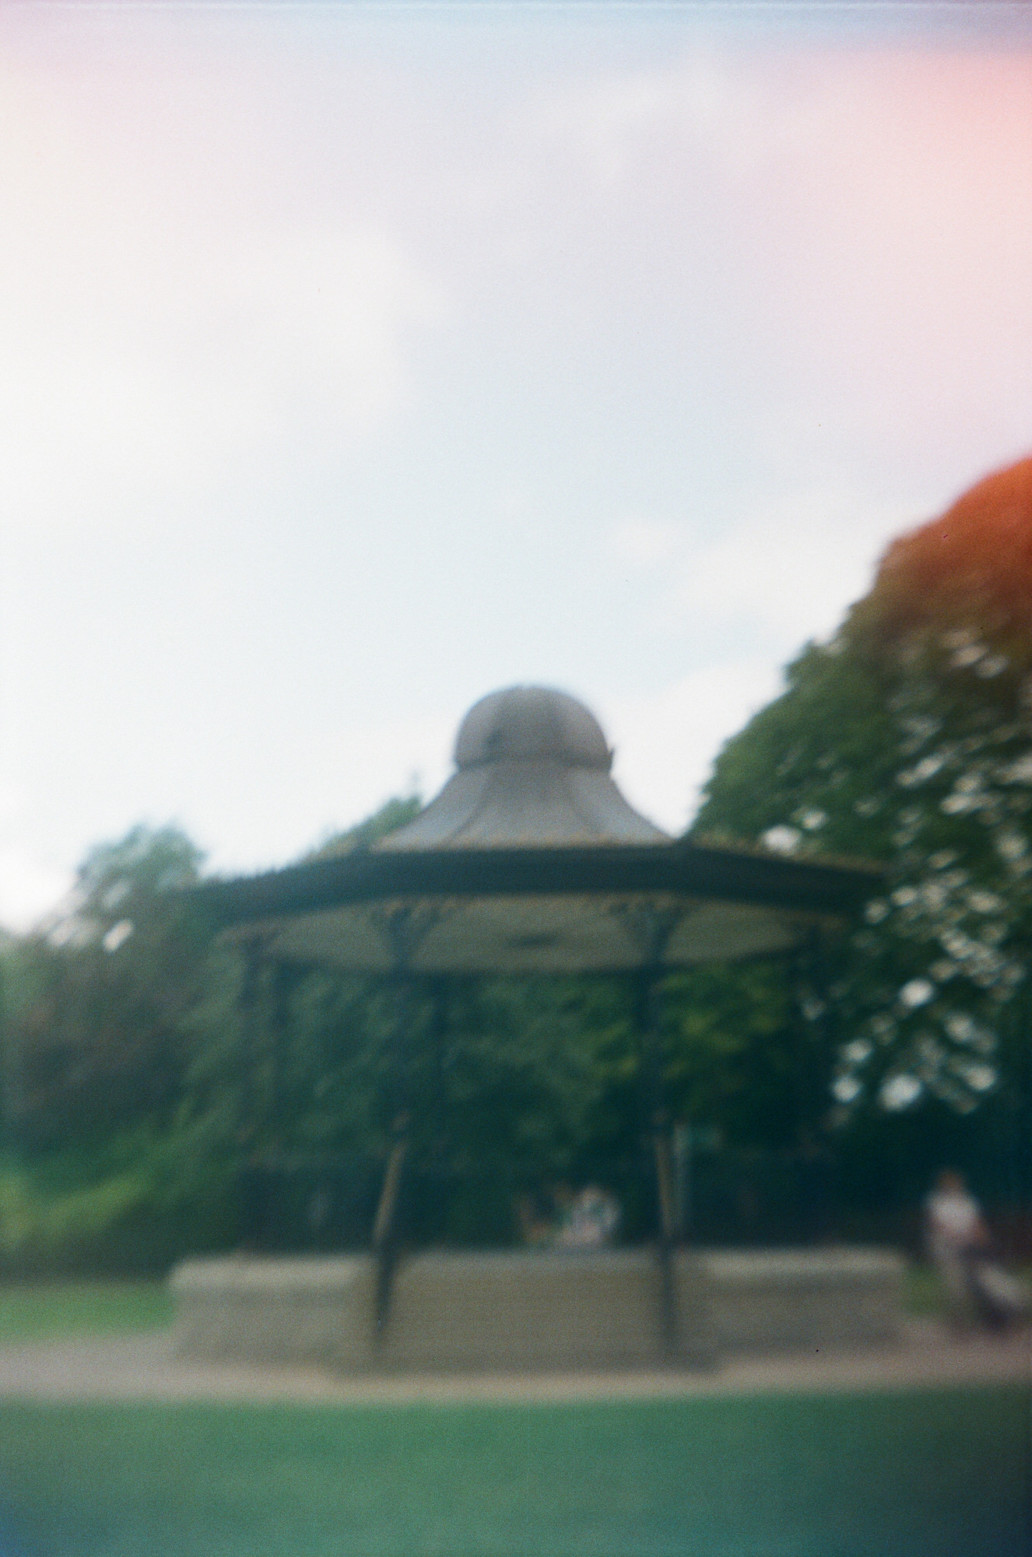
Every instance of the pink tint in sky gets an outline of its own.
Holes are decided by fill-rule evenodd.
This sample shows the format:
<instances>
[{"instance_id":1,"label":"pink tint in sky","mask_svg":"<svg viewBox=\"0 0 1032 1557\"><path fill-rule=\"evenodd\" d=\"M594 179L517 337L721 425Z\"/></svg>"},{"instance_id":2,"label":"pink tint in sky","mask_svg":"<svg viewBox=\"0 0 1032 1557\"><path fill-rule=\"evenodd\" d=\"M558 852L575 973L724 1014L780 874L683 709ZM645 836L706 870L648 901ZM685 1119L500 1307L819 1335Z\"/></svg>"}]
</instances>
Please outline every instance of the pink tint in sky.
<instances>
[{"instance_id":1,"label":"pink tint in sky","mask_svg":"<svg viewBox=\"0 0 1032 1557\"><path fill-rule=\"evenodd\" d=\"M0 12L0 480L4 484L4 677L0 693L0 917L21 921L48 903L88 845L144 819L179 818L227 868L282 860L422 777L429 787L446 772L449 733L477 695L518 679L569 686L604 716L631 799L669 828L683 824L717 746L777 687L778 667L810 636L830 631L893 534L943 508L963 487L1032 444L1032 39L1015 8L612 8L20 6Z\"/></svg>"}]
</instances>

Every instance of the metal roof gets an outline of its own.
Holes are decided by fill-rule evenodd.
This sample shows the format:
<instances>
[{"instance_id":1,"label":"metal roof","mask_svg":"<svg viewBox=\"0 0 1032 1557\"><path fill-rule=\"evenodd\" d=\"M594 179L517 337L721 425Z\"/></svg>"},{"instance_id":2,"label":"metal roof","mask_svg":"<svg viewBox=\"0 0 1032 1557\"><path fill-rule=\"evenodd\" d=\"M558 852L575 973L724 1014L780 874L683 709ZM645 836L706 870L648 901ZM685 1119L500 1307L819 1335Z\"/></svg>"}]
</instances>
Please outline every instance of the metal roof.
<instances>
[{"instance_id":1,"label":"metal roof","mask_svg":"<svg viewBox=\"0 0 1032 1557\"><path fill-rule=\"evenodd\" d=\"M219 927L262 932L270 951L289 960L320 962L355 971L388 971L396 962L398 925L407 924L414 938L408 959L416 971L521 973L619 970L639 965L643 958L638 923L642 916L666 915L671 929L660 960L675 965L786 950L801 940L815 921L851 915L879 888L882 877L877 866L816 863L679 841L658 845L465 850L361 851L248 878L207 884L197 893Z\"/></svg>"},{"instance_id":2,"label":"metal roof","mask_svg":"<svg viewBox=\"0 0 1032 1557\"><path fill-rule=\"evenodd\" d=\"M471 708L459 728L454 754L457 770L440 792L412 823L387 836L377 847L389 851L445 849L663 843L669 836L630 806L609 774L613 755L596 720L585 706L565 693L549 688L517 686L487 695Z\"/></svg>"},{"instance_id":3,"label":"metal roof","mask_svg":"<svg viewBox=\"0 0 1032 1557\"><path fill-rule=\"evenodd\" d=\"M594 716L568 694L524 686L492 694L473 707L460 728L456 748L457 772L417 818L376 845L249 878L206 884L196 893L218 926L245 935L260 934L272 956L355 971L386 972L403 965L416 972L554 973L625 970L658 961L670 966L788 950L801 941L815 921L850 914L877 889L882 875L875 866L820 863L668 838L629 805L609 776L611 754Z\"/></svg>"}]
</instances>

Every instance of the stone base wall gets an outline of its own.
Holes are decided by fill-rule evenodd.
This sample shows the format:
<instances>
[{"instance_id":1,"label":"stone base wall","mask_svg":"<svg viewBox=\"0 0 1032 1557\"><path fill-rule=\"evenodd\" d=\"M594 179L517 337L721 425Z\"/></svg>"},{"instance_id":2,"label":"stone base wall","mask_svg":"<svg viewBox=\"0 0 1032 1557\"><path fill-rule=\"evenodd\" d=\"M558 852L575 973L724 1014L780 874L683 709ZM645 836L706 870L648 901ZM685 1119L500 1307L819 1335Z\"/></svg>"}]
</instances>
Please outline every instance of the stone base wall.
<instances>
[{"instance_id":1,"label":"stone base wall","mask_svg":"<svg viewBox=\"0 0 1032 1557\"><path fill-rule=\"evenodd\" d=\"M286 1258L229 1255L215 1258L186 1260L171 1273L170 1284L175 1301L174 1346L179 1355L196 1360L327 1366L369 1366L375 1269L369 1255Z\"/></svg>"},{"instance_id":2,"label":"stone base wall","mask_svg":"<svg viewBox=\"0 0 1032 1557\"><path fill-rule=\"evenodd\" d=\"M746 1252L680 1252L673 1260L678 1336L672 1357L664 1348L660 1274L655 1256L646 1250L535 1252L422 1253L403 1260L396 1271L389 1324L380 1338L373 1333L375 1266L371 1256L273 1258L238 1256L186 1261L170 1278L177 1306L176 1347L181 1356L206 1360L313 1365L341 1372L448 1372L646 1368L666 1363L705 1364L731 1353L817 1349L890 1342L898 1332L902 1262L895 1254L870 1249Z\"/></svg>"},{"instance_id":3,"label":"stone base wall","mask_svg":"<svg viewBox=\"0 0 1032 1557\"><path fill-rule=\"evenodd\" d=\"M700 1256L708 1294L715 1347L719 1352L764 1354L887 1344L898 1338L902 1311L903 1258L891 1251L857 1248L811 1250L749 1251L710 1251Z\"/></svg>"}]
</instances>

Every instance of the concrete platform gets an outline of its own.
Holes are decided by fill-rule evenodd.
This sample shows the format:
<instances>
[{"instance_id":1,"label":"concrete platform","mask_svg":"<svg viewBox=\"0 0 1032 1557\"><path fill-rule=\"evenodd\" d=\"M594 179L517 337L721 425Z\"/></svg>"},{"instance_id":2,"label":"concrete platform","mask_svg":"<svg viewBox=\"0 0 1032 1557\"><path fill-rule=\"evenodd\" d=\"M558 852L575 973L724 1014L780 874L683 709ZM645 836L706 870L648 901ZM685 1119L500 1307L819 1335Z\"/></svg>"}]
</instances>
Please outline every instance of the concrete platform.
<instances>
[{"instance_id":1,"label":"concrete platform","mask_svg":"<svg viewBox=\"0 0 1032 1557\"><path fill-rule=\"evenodd\" d=\"M729 1358L708 1371L669 1367L612 1371L350 1374L312 1366L190 1361L176 1354L169 1331L0 1346L0 1399L31 1401L115 1401L306 1404L324 1406L602 1401L653 1398L689 1399L728 1395L875 1391L1016 1384L1032 1389L1032 1330L1026 1327L1005 1336L959 1335L934 1320L905 1320L899 1341L890 1346Z\"/></svg>"},{"instance_id":2,"label":"concrete platform","mask_svg":"<svg viewBox=\"0 0 1032 1557\"><path fill-rule=\"evenodd\" d=\"M175 1354L186 1361L318 1367L340 1375L631 1370L667 1365L710 1366L725 1357L892 1345L900 1336L903 1259L889 1250L841 1248L813 1250L680 1252L673 1261L678 1335L672 1354L664 1348L659 1269L650 1250L527 1252L420 1253L402 1261L396 1273L390 1321L382 1338L373 1333L375 1266L369 1255L297 1258L233 1256L184 1262L170 1278L176 1301Z\"/></svg>"}]
</instances>

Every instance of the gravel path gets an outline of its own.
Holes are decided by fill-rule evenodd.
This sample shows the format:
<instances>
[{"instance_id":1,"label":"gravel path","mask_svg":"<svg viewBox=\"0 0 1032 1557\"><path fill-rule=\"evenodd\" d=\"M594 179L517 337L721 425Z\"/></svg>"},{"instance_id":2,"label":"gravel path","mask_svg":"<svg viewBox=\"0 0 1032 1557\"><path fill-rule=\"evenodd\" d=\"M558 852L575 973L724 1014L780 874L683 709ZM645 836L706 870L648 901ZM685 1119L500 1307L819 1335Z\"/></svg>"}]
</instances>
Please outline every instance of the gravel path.
<instances>
[{"instance_id":1,"label":"gravel path","mask_svg":"<svg viewBox=\"0 0 1032 1557\"><path fill-rule=\"evenodd\" d=\"M712 1371L653 1370L604 1374L341 1377L312 1369L202 1364L175 1357L170 1332L0 1347L0 1398L44 1400L283 1402L339 1404L470 1401L547 1401L657 1396L680 1397L743 1393L881 1390L961 1384L1026 1383L1032 1396L1032 1330L1002 1338L986 1336L955 1337L931 1321L910 1321L900 1344L890 1349L730 1360Z\"/></svg>"}]
</instances>

